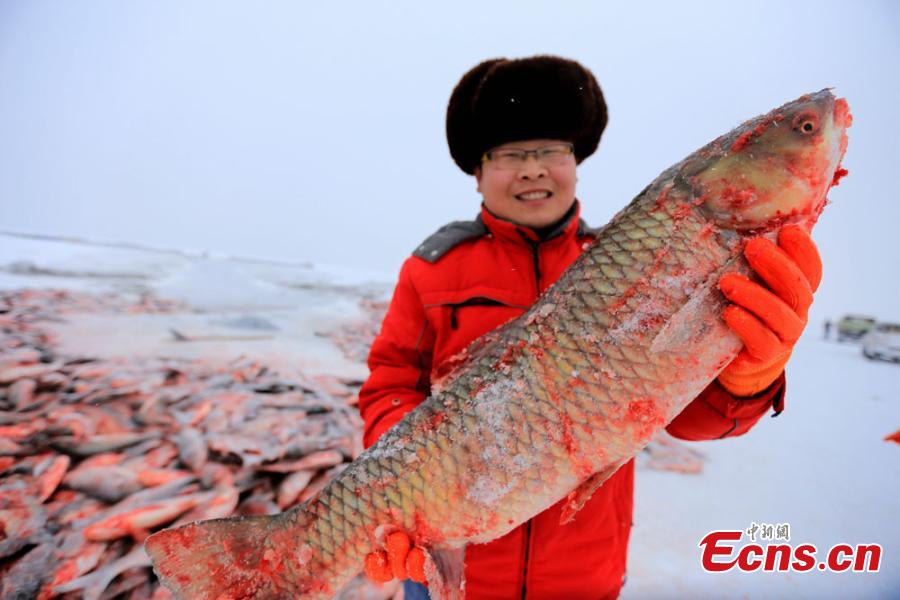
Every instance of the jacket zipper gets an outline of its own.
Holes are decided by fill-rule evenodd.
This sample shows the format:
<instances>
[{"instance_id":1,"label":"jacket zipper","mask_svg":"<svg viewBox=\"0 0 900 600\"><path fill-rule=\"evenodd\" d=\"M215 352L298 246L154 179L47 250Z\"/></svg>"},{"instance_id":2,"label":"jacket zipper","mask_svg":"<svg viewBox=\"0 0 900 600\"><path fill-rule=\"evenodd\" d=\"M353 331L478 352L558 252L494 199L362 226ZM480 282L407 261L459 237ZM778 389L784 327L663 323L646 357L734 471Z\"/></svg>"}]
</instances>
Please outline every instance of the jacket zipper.
<instances>
[{"instance_id":1,"label":"jacket zipper","mask_svg":"<svg viewBox=\"0 0 900 600\"><path fill-rule=\"evenodd\" d=\"M541 280L540 259L539 250L540 242L533 242L531 246L533 262L536 287L536 299L540 294L541 290L540 286Z\"/></svg>"},{"instance_id":2,"label":"jacket zipper","mask_svg":"<svg viewBox=\"0 0 900 600\"><path fill-rule=\"evenodd\" d=\"M522 571L523 574L522 579L521 600L526 600L527 586L528 564L530 551L531 541L532 521L530 520L526 522L525 539L524 564Z\"/></svg>"},{"instance_id":3,"label":"jacket zipper","mask_svg":"<svg viewBox=\"0 0 900 600\"><path fill-rule=\"evenodd\" d=\"M536 290L535 299L540 296L541 291L540 287L541 275L539 248L542 241L534 241L527 237L527 235L521 231L519 232L523 239L529 246L531 250L536 286Z\"/></svg>"},{"instance_id":4,"label":"jacket zipper","mask_svg":"<svg viewBox=\"0 0 900 600\"><path fill-rule=\"evenodd\" d=\"M532 241L523 234L521 234L530 247L532 255L535 282L536 286L535 291L535 300L540 296L541 290L541 282L540 257L539 250L541 241ZM532 520L526 522L524 560L521 596L521 600L526 600L527 590L528 563L530 558L530 554L532 527Z\"/></svg>"}]
</instances>

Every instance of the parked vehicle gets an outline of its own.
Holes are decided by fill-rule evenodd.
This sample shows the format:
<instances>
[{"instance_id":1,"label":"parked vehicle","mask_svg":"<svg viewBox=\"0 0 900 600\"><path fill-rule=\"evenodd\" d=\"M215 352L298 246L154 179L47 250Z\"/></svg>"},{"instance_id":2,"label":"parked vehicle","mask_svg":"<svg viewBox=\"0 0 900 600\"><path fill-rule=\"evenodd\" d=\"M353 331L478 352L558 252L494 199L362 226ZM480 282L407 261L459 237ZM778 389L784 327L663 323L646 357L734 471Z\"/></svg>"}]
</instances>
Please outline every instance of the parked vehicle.
<instances>
[{"instance_id":1,"label":"parked vehicle","mask_svg":"<svg viewBox=\"0 0 900 600\"><path fill-rule=\"evenodd\" d=\"M854 315L846 315L837 323L837 338L840 343L846 340L858 340L875 327L876 321L873 317Z\"/></svg>"},{"instance_id":2,"label":"parked vehicle","mask_svg":"<svg viewBox=\"0 0 900 600\"><path fill-rule=\"evenodd\" d=\"M865 357L871 359L878 359L889 360L895 362L900 362L900 324L894 323L878 323L875 328L864 336L862 352Z\"/></svg>"}]
</instances>

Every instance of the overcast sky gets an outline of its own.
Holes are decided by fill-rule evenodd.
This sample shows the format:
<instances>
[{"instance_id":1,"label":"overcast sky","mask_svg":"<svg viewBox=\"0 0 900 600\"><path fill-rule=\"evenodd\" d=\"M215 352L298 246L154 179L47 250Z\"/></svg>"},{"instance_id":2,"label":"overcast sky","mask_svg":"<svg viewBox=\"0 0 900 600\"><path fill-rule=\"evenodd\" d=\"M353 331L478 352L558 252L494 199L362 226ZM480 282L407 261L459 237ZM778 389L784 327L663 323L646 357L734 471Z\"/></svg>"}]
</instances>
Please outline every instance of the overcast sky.
<instances>
[{"instance_id":1,"label":"overcast sky","mask_svg":"<svg viewBox=\"0 0 900 600\"><path fill-rule=\"evenodd\" d=\"M579 167L578 195L591 225L604 223L665 168L737 124L805 93L831 86L849 101L855 120L844 165L851 173L836 189L814 235L825 259L825 279L815 305L820 316L854 309L900 320L900 270L898 266L900 137L896 115L900 100L900 11L893 2L508 2L370 2L84 1L0 0L0 230L68 235L278 259L363 267L393 275L413 248L442 223L475 216L480 202L473 178L464 175L450 159L444 135L445 106L451 90L464 72L485 58L552 53L576 59L595 72L610 106L610 123L596 154Z\"/></svg>"}]
</instances>

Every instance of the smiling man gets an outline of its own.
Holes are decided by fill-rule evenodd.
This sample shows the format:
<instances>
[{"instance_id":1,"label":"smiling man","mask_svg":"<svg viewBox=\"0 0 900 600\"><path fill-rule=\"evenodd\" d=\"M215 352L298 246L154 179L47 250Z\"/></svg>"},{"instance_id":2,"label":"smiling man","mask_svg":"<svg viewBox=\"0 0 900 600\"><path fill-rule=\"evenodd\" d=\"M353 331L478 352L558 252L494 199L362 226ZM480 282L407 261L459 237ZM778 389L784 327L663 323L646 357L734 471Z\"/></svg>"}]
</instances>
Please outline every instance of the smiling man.
<instances>
[{"instance_id":1,"label":"smiling man","mask_svg":"<svg viewBox=\"0 0 900 600\"><path fill-rule=\"evenodd\" d=\"M483 205L476 220L452 222L427 239L403 265L391 304L367 360L372 373L360 391L359 406L365 424L364 443L369 446L430 394L431 383L446 371L448 360L479 337L525 312L595 238L595 232L579 219L580 204L576 199L576 167L596 150L608 119L605 101L593 74L576 62L546 55L516 60L496 59L481 63L465 74L454 90L447 110L447 136L452 158L463 171L475 177ZM812 286L801 273L814 272L819 257L807 233L786 230L782 247L761 239L750 264L765 266L765 280L776 282L776 292L746 278L724 282L721 290L732 302L723 318L753 353L744 352L667 427L671 434L687 440L708 440L743 434L774 406L780 412L785 388L783 368L805 322ZM624 580L633 501L633 461L629 461L599 488L581 510L575 524L560 525L561 501L496 541L467 547L465 559L466 599L610 598L617 596ZM386 539L387 551L371 553L366 562L366 574L379 582L399 578L423 581L423 550L411 545L409 532L395 531ZM427 587L409 580L403 582L407 600L427 598ZM790 328L778 326L775 313L792 322Z\"/></svg>"},{"instance_id":2,"label":"smiling man","mask_svg":"<svg viewBox=\"0 0 900 600\"><path fill-rule=\"evenodd\" d=\"M546 139L524 141L505 144L485 152L483 164L476 169L477 189L482 195L485 208L495 215L520 225L536 230L556 223L575 203L575 174L574 145L567 141Z\"/></svg>"}]
</instances>

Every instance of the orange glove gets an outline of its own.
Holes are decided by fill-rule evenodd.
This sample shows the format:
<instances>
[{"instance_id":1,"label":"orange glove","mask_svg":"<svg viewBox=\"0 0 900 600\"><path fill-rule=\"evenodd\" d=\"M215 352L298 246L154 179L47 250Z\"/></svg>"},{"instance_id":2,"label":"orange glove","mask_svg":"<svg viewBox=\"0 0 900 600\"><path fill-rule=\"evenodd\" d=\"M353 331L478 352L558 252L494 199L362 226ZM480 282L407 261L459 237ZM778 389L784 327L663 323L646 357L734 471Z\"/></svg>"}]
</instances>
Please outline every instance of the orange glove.
<instances>
[{"instance_id":1,"label":"orange glove","mask_svg":"<svg viewBox=\"0 0 900 600\"><path fill-rule=\"evenodd\" d=\"M368 554L365 559L365 565L364 570L367 577L376 582L381 583L395 579L409 579L421 583L427 583L424 571L425 553L421 547L411 547L410 536L399 530L388 535L385 542L385 550L377 550Z\"/></svg>"},{"instance_id":2,"label":"orange glove","mask_svg":"<svg viewBox=\"0 0 900 600\"><path fill-rule=\"evenodd\" d=\"M743 342L745 347L718 377L719 383L735 396L752 396L769 387L781 374L795 344L807 323L808 311L821 278L822 268L821 259L814 243L808 233L799 226L791 225L781 228L778 237L778 245L765 238L753 238L746 243L744 254L750 266L769 288L759 284L742 275L731 273L719 278L719 289L733 303L724 310L723 317L726 323Z\"/></svg>"}]
</instances>

